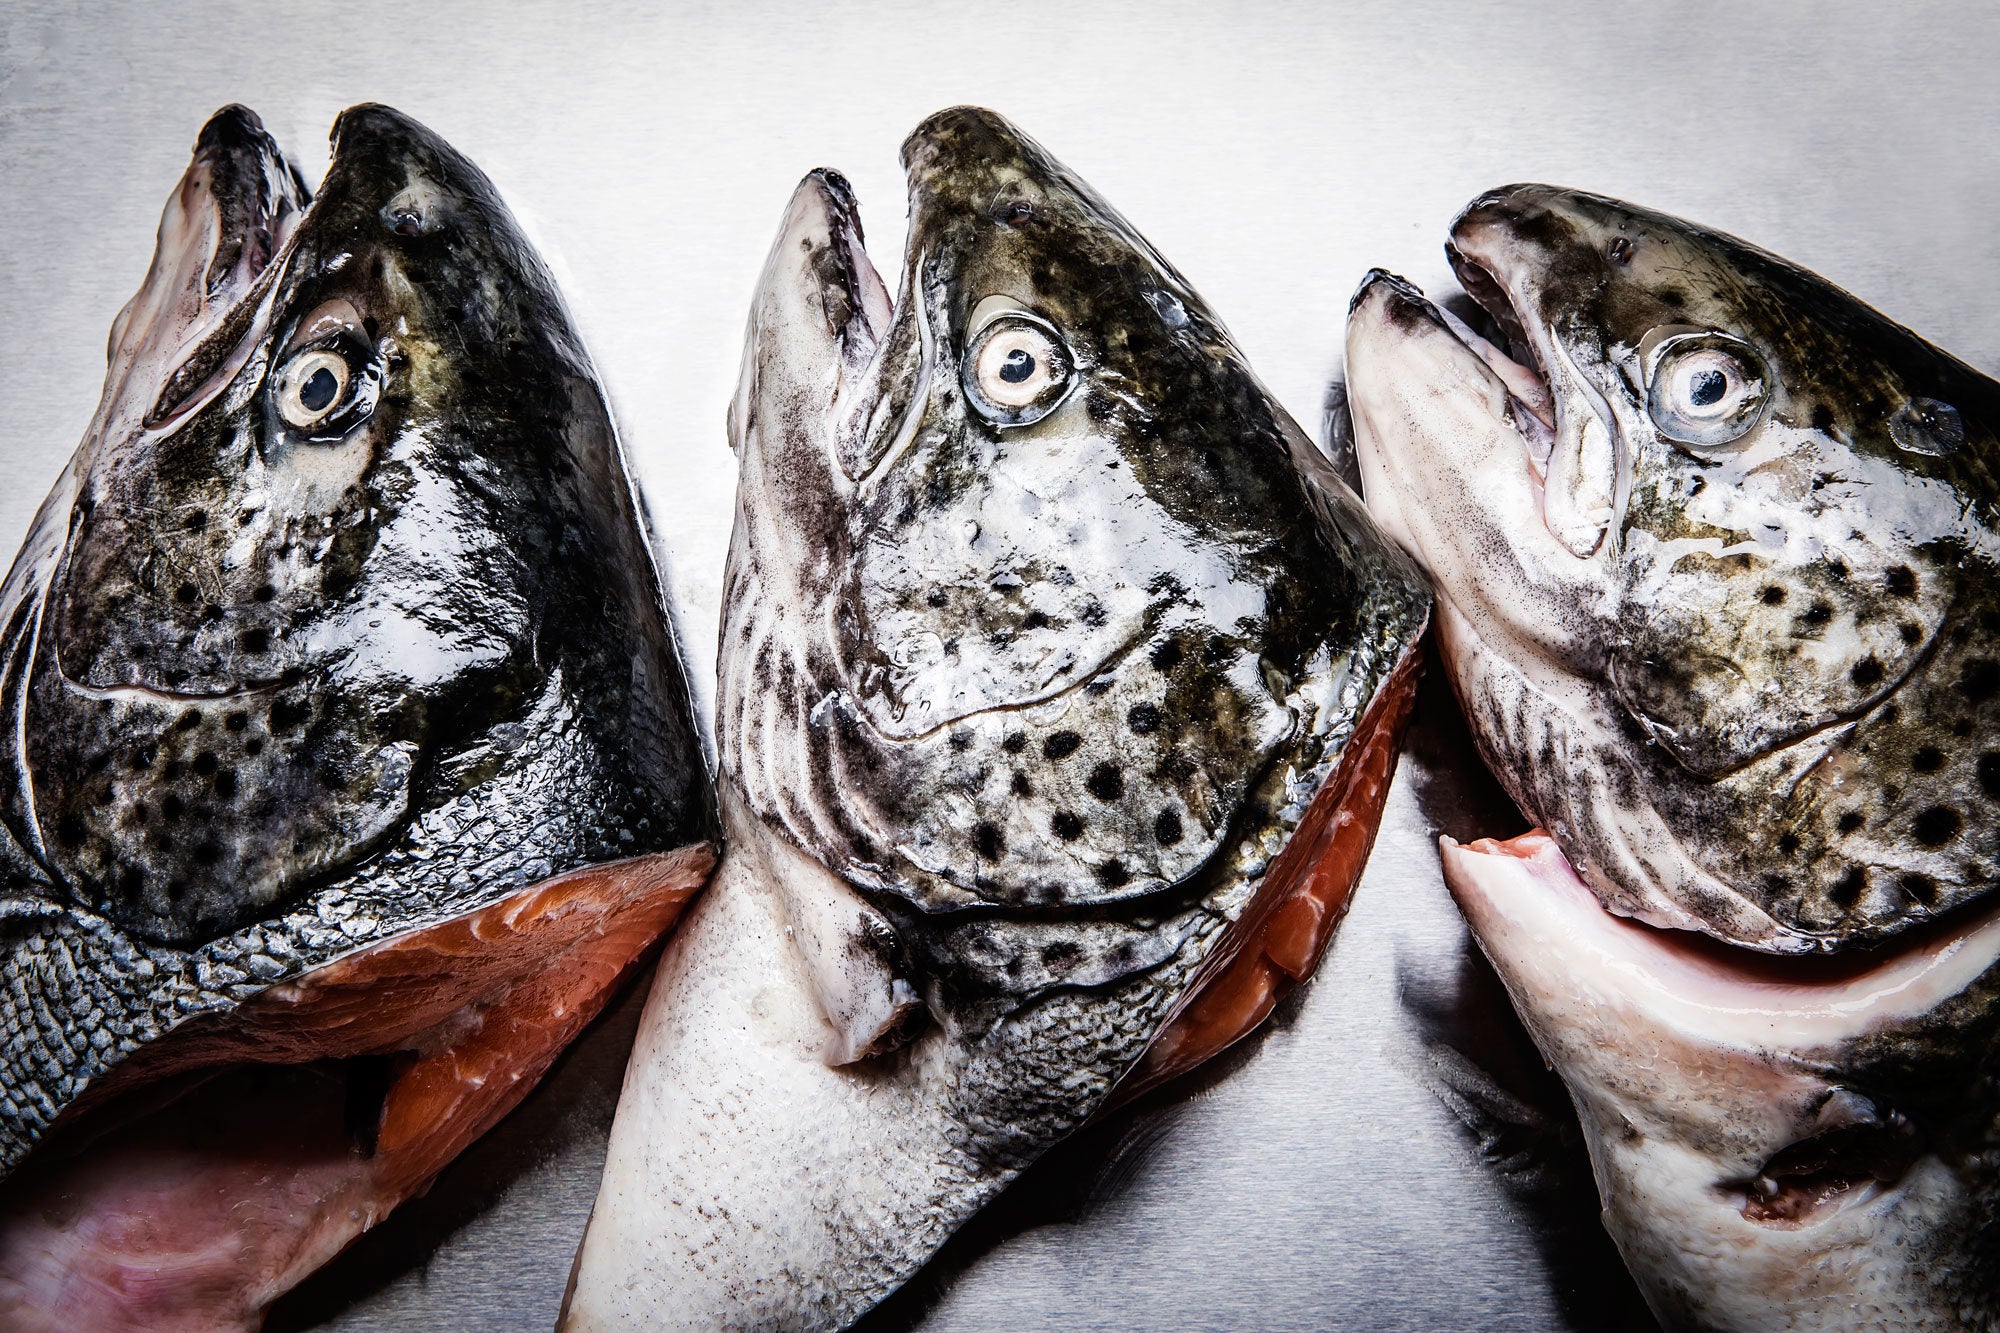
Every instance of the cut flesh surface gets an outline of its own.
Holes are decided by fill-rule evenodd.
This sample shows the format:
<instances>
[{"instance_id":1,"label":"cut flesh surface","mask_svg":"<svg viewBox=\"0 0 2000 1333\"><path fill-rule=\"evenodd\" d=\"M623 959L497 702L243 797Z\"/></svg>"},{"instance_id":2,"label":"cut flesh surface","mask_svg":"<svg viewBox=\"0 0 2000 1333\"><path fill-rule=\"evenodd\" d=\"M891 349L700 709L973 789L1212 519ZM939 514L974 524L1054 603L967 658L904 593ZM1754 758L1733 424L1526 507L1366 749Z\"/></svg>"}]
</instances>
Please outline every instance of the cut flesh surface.
<instances>
[{"instance_id":1,"label":"cut flesh surface","mask_svg":"<svg viewBox=\"0 0 2000 1333\"><path fill-rule=\"evenodd\" d=\"M193 1024L143 1051L78 1106L0 1198L0 1327L25 1332L85 1329L111 1333L204 1333L257 1329L270 1302L410 1196L518 1103L670 927L714 866L715 848L705 843L550 878L485 908L357 952L265 992L222 1021Z\"/></svg>"}]
</instances>

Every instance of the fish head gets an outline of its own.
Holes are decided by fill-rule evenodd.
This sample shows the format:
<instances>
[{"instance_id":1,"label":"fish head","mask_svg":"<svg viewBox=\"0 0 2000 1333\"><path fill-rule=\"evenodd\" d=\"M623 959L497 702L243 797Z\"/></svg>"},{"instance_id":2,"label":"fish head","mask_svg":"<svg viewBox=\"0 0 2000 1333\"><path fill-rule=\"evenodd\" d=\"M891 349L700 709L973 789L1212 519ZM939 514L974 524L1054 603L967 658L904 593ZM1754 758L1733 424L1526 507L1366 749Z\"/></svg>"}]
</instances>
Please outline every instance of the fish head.
<instances>
[{"instance_id":1,"label":"fish head","mask_svg":"<svg viewBox=\"0 0 2000 1333\"><path fill-rule=\"evenodd\" d=\"M1566 1083L1582 1123L1609 1230L1662 1324L1676 1331L1839 1326L1939 1329L1988 1326L1998 1269L1993 1206L2000 1187L1990 1147L2000 1107L1989 1065L2000 1024L2000 919L1989 912L1872 954L1778 960L1679 931L1657 929L1606 913L1545 833L1500 842L1444 843L1446 881L1542 1052Z\"/></svg>"},{"instance_id":2,"label":"fish head","mask_svg":"<svg viewBox=\"0 0 2000 1333\"><path fill-rule=\"evenodd\" d=\"M1914 925L1978 892L1992 856L1993 791L1979 782L1977 732L1994 668L1962 635L1993 632L1968 573L1993 559L1993 423L2000 387L1813 275L1733 237L1596 195L1520 185L1477 199L1453 225L1448 254L1468 294L1489 312L1511 355L1398 282L1380 276L1363 287L1350 322L1351 392L1370 505L1432 571L1470 642L1572 723L1560 741L1493 702L1508 689L1459 680L1487 752L1524 805L1552 829L1619 910L1777 951L1856 944ZM1555 749L1607 776L1589 790L1611 814L1594 821L1553 789L1577 789Z\"/></svg>"},{"instance_id":3,"label":"fish head","mask_svg":"<svg viewBox=\"0 0 2000 1333\"><path fill-rule=\"evenodd\" d=\"M820 172L801 185L759 296L733 434L744 468L722 661L721 751L758 806L844 875L929 911L970 906L1072 906L1140 898L1182 881L1218 851L1250 783L1312 721L1295 693L1360 622L1367 559L1349 560L1347 525L1365 522L1312 493L1295 460L1315 452L1257 382L1224 329L1178 273L1086 184L994 112L960 107L929 118L904 144L911 205L900 296L893 306L867 261L844 182Z\"/></svg>"},{"instance_id":4,"label":"fish head","mask_svg":"<svg viewBox=\"0 0 2000 1333\"><path fill-rule=\"evenodd\" d=\"M661 715L634 682L676 671L669 643L612 642L629 633L658 638L657 585L634 532L603 404L548 276L483 173L423 126L392 109L364 104L337 119L330 169L313 200L252 114L230 107L210 121L164 220L152 273L116 325L104 404L10 579L11 657L25 742L10 822L58 892L139 940L182 947L206 943L274 915L398 842L424 811L493 776L492 731L518 722L558 676L586 711L612 691L606 714L577 724L687 740L687 722ZM596 580L609 628L587 636L566 629L576 582Z\"/></svg>"}]
</instances>

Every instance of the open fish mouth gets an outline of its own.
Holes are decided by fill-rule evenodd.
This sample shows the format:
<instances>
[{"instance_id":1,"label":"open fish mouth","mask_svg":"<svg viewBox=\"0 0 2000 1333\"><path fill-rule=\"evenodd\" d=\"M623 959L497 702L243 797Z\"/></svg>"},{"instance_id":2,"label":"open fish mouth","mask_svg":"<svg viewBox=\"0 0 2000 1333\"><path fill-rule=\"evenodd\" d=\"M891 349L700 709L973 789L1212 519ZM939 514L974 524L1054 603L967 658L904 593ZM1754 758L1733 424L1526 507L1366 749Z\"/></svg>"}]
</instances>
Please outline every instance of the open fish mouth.
<instances>
[{"instance_id":1,"label":"open fish mouth","mask_svg":"<svg viewBox=\"0 0 2000 1333\"><path fill-rule=\"evenodd\" d=\"M1737 1302L1823 1312L1849 1308L1840 1293L1867 1289L1921 1305L1925 1253L1944 1271L1955 1267L1948 1240L1977 1189L1979 1155L1967 1145L1960 1101L1979 1083L1977 1053L1988 1038L1950 1034L1956 1011L1992 985L2000 955L2000 911L1990 908L1938 922L1885 948L1830 957L1776 957L1610 914L1580 879L1548 835L1537 831L1504 841L1441 842L1447 884L1539 1046L1566 1083L1582 1121L1611 1231L1657 1311L1678 1327L1749 1327L1716 1309Z\"/></svg>"},{"instance_id":2,"label":"open fish mouth","mask_svg":"<svg viewBox=\"0 0 2000 1333\"><path fill-rule=\"evenodd\" d=\"M1429 379L1436 393L1454 398L1459 408L1518 447L1488 456L1488 470L1502 471L1511 495L1518 495L1551 538L1573 562L1597 555L1613 520L1610 487L1598 484L1599 502L1581 516L1565 500L1575 484L1569 456L1555 453L1559 439L1587 435L1603 456L1594 460L1594 470L1611 479L1618 467L1616 422L1572 372L1566 384L1553 379L1548 369L1563 354L1531 306L1500 273L1507 272L1504 259L1475 252L1455 233L1448 255L1472 304L1464 318L1430 299L1413 284L1384 270L1372 270L1352 298L1349 318L1393 324L1436 366ZM1409 533L1394 505L1382 505L1376 497L1388 488L1370 487L1371 507L1394 533ZM1585 415L1601 429L1587 430L1578 424ZM1551 487L1552 465L1558 472Z\"/></svg>"}]
</instances>

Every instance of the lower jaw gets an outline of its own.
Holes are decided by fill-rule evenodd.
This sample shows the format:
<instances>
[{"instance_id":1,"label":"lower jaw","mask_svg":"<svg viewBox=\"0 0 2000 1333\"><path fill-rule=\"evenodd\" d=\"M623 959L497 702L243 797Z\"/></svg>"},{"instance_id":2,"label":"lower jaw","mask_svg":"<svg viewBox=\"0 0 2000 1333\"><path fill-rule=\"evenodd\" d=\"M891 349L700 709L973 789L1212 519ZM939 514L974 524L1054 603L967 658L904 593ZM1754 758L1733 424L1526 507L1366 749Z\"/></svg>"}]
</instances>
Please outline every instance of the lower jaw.
<instances>
[{"instance_id":1,"label":"lower jaw","mask_svg":"<svg viewBox=\"0 0 2000 1333\"><path fill-rule=\"evenodd\" d=\"M486 908L351 955L263 993L219 1022L189 1025L136 1055L100 1095L81 1103L0 1193L0 1326L18 1333L86 1329L102 1333L212 1333L259 1328L269 1304L394 1209L512 1109L645 959L707 877L716 852L704 843L544 880Z\"/></svg>"}]
</instances>

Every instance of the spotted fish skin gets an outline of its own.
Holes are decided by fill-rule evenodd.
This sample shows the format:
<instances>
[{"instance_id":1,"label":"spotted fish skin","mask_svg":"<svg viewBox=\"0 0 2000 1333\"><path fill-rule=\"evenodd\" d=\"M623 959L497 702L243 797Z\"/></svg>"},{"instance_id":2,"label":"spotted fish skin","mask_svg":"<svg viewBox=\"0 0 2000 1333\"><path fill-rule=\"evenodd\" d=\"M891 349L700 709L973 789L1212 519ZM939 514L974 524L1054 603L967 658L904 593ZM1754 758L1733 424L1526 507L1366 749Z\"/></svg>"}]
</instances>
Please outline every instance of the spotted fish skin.
<instances>
[{"instance_id":1,"label":"spotted fish skin","mask_svg":"<svg viewBox=\"0 0 2000 1333\"><path fill-rule=\"evenodd\" d=\"M12 1169L77 1097L133 1054L195 1016L213 1016L356 949L478 909L551 874L712 838L716 819L677 649L603 397L551 279L484 175L434 134L392 109L367 104L341 114L328 175L314 200L250 112L229 107L210 122L163 224L153 273L114 329L104 398L87 436L41 512L0 594L0 674L8 738L0 778L6 876L0 894L0 1168ZM285 377L297 365L327 365L326 379L302 388Z\"/></svg>"},{"instance_id":2,"label":"spotted fish skin","mask_svg":"<svg viewBox=\"0 0 2000 1333\"><path fill-rule=\"evenodd\" d=\"M2000 386L1819 277L1737 239L1655 212L1578 191L1519 185L1478 199L1454 225L1449 253L1470 293L1518 338L1515 372L1541 380L1554 419L1538 427L1518 399L1500 425L1541 436L1532 486L1504 513L1495 471L1471 469L1414 394L1395 390L1397 348L1455 335L1415 293L1376 279L1357 298L1349 358L1383 367L1370 384L1350 379L1370 501L1435 574L1459 635L1453 670L1485 755L1521 806L1551 833L1613 910L1767 951L1804 952L1876 945L1982 896L2000 874L2000 608L1995 468ZM1712 344L1760 378L1731 439L1675 439L1654 407L1676 358ZM1527 450L1495 466L1524 473Z\"/></svg>"},{"instance_id":3,"label":"spotted fish skin","mask_svg":"<svg viewBox=\"0 0 2000 1333\"><path fill-rule=\"evenodd\" d=\"M904 1281L1027 1164L1099 1111L1211 975L1221 974L1286 886L1272 865L1331 781L1372 707L1407 682L1430 602L1422 581L1262 385L1188 283L1078 178L994 112L960 107L927 119L904 144L911 226L895 305L865 255L846 182L815 172L796 191L759 285L730 432L741 470L720 645L717 734L729 851L694 916L669 945L633 1051L593 1219L578 1260L563 1329L831 1330L846 1327ZM1028 403L975 397L1048 379ZM1341 807L1340 821L1371 824L1374 810ZM1004 335L1022 359L983 356Z\"/></svg>"},{"instance_id":4,"label":"spotted fish skin","mask_svg":"<svg viewBox=\"0 0 2000 1333\"><path fill-rule=\"evenodd\" d=\"M848 336L845 354L864 359L825 429L777 416L762 399L739 400L737 433L743 471L719 659L720 762L757 814L897 918L929 961L975 989L1019 996L1058 984L1101 984L1157 963L1176 946L1159 916L1187 921L1205 867L1260 865L1282 842L1374 688L1399 659L1428 608L1413 574L1254 376L1187 282L1079 179L993 113L961 109L928 121L907 143L912 234L894 323ZM994 425L968 401L962 358L975 332L1022 310L1057 332L1076 363L1075 382L1055 410L1030 425ZM825 244L829 320L866 322L843 226ZM746 386L773 380L757 362L785 349L753 335ZM826 174L816 187L841 219L853 213L843 181Z\"/></svg>"}]
</instances>

